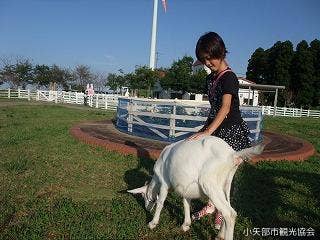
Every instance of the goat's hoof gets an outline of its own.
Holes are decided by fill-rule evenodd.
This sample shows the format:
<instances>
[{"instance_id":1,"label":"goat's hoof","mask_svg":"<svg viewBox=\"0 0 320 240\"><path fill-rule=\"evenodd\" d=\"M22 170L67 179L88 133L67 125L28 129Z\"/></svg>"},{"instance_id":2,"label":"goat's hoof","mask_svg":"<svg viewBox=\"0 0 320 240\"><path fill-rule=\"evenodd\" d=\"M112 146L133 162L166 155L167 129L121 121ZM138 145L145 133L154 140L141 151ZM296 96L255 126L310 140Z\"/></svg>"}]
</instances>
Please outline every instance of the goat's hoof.
<instances>
[{"instance_id":1,"label":"goat's hoof","mask_svg":"<svg viewBox=\"0 0 320 240\"><path fill-rule=\"evenodd\" d=\"M157 224L156 224L151 221L152 222L149 222L148 226L150 229L154 229L155 228Z\"/></svg>"},{"instance_id":2,"label":"goat's hoof","mask_svg":"<svg viewBox=\"0 0 320 240\"><path fill-rule=\"evenodd\" d=\"M181 227L181 229L185 232L190 230L190 226L186 225L183 224Z\"/></svg>"}]
</instances>

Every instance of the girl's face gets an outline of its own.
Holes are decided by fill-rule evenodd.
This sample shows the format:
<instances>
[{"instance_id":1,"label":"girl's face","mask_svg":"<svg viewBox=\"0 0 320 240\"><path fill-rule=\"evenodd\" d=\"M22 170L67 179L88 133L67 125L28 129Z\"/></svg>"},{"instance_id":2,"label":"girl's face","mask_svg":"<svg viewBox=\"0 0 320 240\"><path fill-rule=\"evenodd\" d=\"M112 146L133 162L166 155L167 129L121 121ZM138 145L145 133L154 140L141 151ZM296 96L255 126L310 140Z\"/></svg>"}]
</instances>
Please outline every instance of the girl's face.
<instances>
[{"instance_id":1,"label":"girl's face","mask_svg":"<svg viewBox=\"0 0 320 240\"><path fill-rule=\"evenodd\" d=\"M222 63L223 63L223 59L217 59L210 57L212 56L206 55L205 54L203 64L207 66L211 71L215 72L219 72L224 69L221 69L224 67Z\"/></svg>"}]
</instances>

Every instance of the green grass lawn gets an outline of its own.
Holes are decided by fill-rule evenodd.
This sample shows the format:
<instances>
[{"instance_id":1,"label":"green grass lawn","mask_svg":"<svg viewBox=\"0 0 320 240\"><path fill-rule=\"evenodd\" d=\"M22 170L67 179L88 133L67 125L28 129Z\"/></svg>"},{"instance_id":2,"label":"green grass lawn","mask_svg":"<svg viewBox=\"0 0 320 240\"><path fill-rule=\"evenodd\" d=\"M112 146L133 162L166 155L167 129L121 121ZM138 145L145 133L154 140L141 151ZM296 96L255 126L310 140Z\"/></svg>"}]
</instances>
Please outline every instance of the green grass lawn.
<instances>
[{"instance_id":1,"label":"green grass lawn","mask_svg":"<svg viewBox=\"0 0 320 240\"><path fill-rule=\"evenodd\" d=\"M193 224L189 232L183 233L180 229L183 219L183 208L181 198L172 192L169 196L162 212L159 225L153 230L147 229L147 223L152 219L152 215L144 210L142 199L122 192L124 190L142 185L145 181L150 179L154 162L152 160L123 155L100 148L87 145L73 138L68 132L71 126L82 121L111 119L115 113L106 111L67 105L41 104L34 102L0 100L0 239L173 239L214 239L217 232L213 229L213 217L207 217ZM304 162L262 162L256 165L246 164L240 167L235 177L232 195L232 205L238 213L234 239L260 239L260 237L246 236L242 233L247 229L288 227L293 228L314 228L318 237L320 233L320 156L320 120L308 118L265 118L264 125L266 129L284 133L303 138L311 142L318 151L317 155ZM194 201L193 206L194 210L198 209L205 201ZM274 237L261 237L261 239L279 239Z\"/></svg>"}]
</instances>

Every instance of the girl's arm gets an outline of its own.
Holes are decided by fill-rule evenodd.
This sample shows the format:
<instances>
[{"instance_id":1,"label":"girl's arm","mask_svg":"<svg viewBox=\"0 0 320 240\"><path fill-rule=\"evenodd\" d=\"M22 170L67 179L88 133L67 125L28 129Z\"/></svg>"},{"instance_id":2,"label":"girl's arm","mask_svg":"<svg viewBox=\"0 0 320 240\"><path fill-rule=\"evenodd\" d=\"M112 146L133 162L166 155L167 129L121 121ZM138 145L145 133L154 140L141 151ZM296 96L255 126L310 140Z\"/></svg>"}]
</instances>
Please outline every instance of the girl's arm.
<instances>
[{"instance_id":1,"label":"girl's arm","mask_svg":"<svg viewBox=\"0 0 320 240\"><path fill-rule=\"evenodd\" d=\"M227 116L230 111L231 107L232 94L224 94L222 98L222 105L215 118L212 122L203 132L199 132L192 135L187 139L189 139L196 140L204 136L208 136L212 134L221 124L223 121Z\"/></svg>"},{"instance_id":2,"label":"girl's arm","mask_svg":"<svg viewBox=\"0 0 320 240\"><path fill-rule=\"evenodd\" d=\"M210 118L210 115L205 122L203 126L198 132L204 132L210 124L212 122L212 118Z\"/></svg>"},{"instance_id":3,"label":"girl's arm","mask_svg":"<svg viewBox=\"0 0 320 240\"><path fill-rule=\"evenodd\" d=\"M217 115L213 121L207 128L204 132L207 132L208 135L210 135L215 132L218 127L220 126L223 121L227 116L230 111L231 107L232 94L224 94L222 98L222 105L220 109L217 114Z\"/></svg>"}]
</instances>

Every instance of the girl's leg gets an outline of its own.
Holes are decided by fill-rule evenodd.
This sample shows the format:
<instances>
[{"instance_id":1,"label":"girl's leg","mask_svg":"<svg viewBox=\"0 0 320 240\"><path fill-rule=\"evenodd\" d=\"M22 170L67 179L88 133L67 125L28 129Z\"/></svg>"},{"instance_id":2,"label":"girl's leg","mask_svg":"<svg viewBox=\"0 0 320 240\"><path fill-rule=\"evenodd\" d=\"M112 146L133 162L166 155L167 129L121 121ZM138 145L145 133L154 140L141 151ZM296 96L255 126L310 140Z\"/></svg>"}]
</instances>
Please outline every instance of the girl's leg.
<instances>
[{"instance_id":1,"label":"girl's leg","mask_svg":"<svg viewBox=\"0 0 320 240\"><path fill-rule=\"evenodd\" d=\"M215 207L210 200L207 205L204 208L197 212L192 214L192 220L198 220L204 216L211 214L215 211Z\"/></svg>"},{"instance_id":2,"label":"girl's leg","mask_svg":"<svg viewBox=\"0 0 320 240\"><path fill-rule=\"evenodd\" d=\"M216 216L215 214L215 218L214 225L217 230L220 230L221 226L223 223L223 217L220 211L217 211Z\"/></svg>"}]
</instances>

